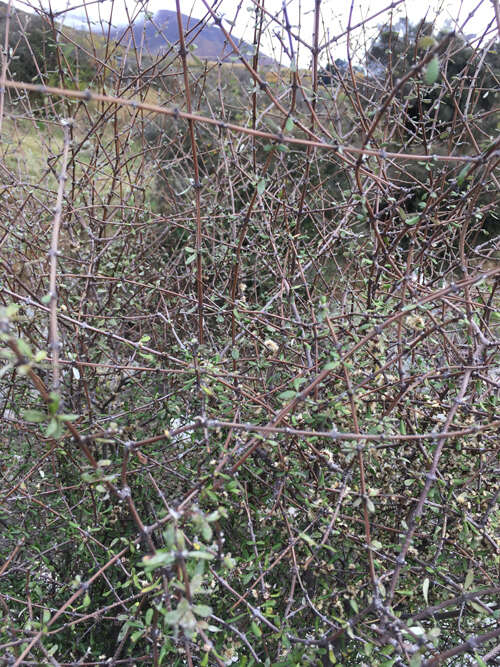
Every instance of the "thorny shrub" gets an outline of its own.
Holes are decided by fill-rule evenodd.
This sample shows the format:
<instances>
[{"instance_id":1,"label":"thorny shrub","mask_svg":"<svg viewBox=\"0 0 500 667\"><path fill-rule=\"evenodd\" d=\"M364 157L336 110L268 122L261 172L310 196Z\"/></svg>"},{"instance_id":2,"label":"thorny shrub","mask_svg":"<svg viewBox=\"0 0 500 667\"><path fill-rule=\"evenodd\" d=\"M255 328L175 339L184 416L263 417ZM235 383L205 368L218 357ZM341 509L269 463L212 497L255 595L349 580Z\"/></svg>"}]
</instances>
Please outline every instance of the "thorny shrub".
<instances>
[{"instance_id":1,"label":"thorny shrub","mask_svg":"<svg viewBox=\"0 0 500 667\"><path fill-rule=\"evenodd\" d=\"M482 35L470 37L467 22L447 28L398 22L398 1L373 20L351 21L342 35L323 34L331 6L316 0L310 35L305 25L290 25L290 7L272 15L262 3L249 3L254 25L254 57L243 59L224 19L226 49L218 61L201 61L189 47L203 24L193 18L175 43L156 53L90 21L86 33L63 26L64 12L38 12L36 38L31 39L29 13L3 7L0 108L1 412L0 654L3 664L381 665L493 664L499 652L498 543L495 536L499 418L498 181L494 171L500 156L494 113L498 85L499 3L487 3L492 18ZM273 34L276 62L260 64L267 34ZM219 21L219 12L205 3L206 22ZM375 19L382 27L366 47Z\"/></svg>"}]
</instances>

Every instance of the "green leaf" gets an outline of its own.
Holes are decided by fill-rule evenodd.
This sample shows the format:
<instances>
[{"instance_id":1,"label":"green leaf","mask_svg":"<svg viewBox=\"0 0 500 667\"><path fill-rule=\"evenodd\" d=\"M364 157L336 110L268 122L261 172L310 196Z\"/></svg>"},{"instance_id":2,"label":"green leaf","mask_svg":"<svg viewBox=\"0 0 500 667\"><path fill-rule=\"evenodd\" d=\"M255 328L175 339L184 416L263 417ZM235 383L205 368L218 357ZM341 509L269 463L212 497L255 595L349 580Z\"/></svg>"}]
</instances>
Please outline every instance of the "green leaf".
<instances>
[{"instance_id":1,"label":"green leaf","mask_svg":"<svg viewBox=\"0 0 500 667\"><path fill-rule=\"evenodd\" d=\"M238 360L240 356L238 348L234 347L232 350L231 355L232 353L232 357L234 360Z\"/></svg>"},{"instance_id":2,"label":"green leaf","mask_svg":"<svg viewBox=\"0 0 500 667\"><path fill-rule=\"evenodd\" d=\"M151 556L145 556L142 560L143 565L146 569L151 570L155 569L159 567L164 567L170 565L175 559L174 555L170 552L162 550L158 550L155 555Z\"/></svg>"},{"instance_id":3,"label":"green leaf","mask_svg":"<svg viewBox=\"0 0 500 667\"><path fill-rule=\"evenodd\" d=\"M78 419L78 415L74 414L64 414L59 416L59 420L63 422L67 422L74 421Z\"/></svg>"},{"instance_id":4,"label":"green leaf","mask_svg":"<svg viewBox=\"0 0 500 667\"><path fill-rule=\"evenodd\" d=\"M191 558L207 560L212 560L214 557L214 555L210 553L202 551L191 551L187 553L190 558Z\"/></svg>"},{"instance_id":5,"label":"green leaf","mask_svg":"<svg viewBox=\"0 0 500 667\"><path fill-rule=\"evenodd\" d=\"M206 542L210 542L212 539L213 533L212 529L207 521L203 522L201 530L203 538Z\"/></svg>"},{"instance_id":6,"label":"green leaf","mask_svg":"<svg viewBox=\"0 0 500 667\"><path fill-rule=\"evenodd\" d=\"M143 634L144 632L144 630L138 630L131 634L131 635L130 639L132 644L135 644L140 638Z\"/></svg>"},{"instance_id":7,"label":"green leaf","mask_svg":"<svg viewBox=\"0 0 500 667\"><path fill-rule=\"evenodd\" d=\"M419 39L418 43L418 47L426 50L432 48L436 43L436 41L433 36L427 35Z\"/></svg>"},{"instance_id":8,"label":"green leaf","mask_svg":"<svg viewBox=\"0 0 500 667\"><path fill-rule=\"evenodd\" d=\"M469 601L468 604L477 612L484 615L485 614L489 613L477 603L473 601Z\"/></svg>"},{"instance_id":9,"label":"green leaf","mask_svg":"<svg viewBox=\"0 0 500 667\"><path fill-rule=\"evenodd\" d=\"M59 426L57 419L53 418L52 418L49 423L46 429L45 433L45 437L49 438L52 437L56 437L59 432L60 431Z\"/></svg>"},{"instance_id":10,"label":"green leaf","mask_svg":"<svg viewBox=\"0 0 500 667\"><path fill-rule=\"evenodd\" d=\"M266 186L266 181L265 179L261 179L258 183L257 188L257 192L260 196L261 195L264 193Z\"/></svg>"},{"instance_id":11,"label":"green leaf","mask_svg":"<svg viewBox=\"0 0 500 667\"><path fill-rule=\"evenodd\" d=\"M337 367L338 367L339 363L338 361L330 361L332 362L328 362L323 368L323 370L331 370Z\"/></svg>"},{"instance_id":12,"label":"green leaf","mask_svg":"<svg viewBox=\"0 0 500 667\"><path fill-rule=\"evenodd\" d=\"M428 64L426 68L424 76L424 80L427 85L431 85L435 83L439 75L439 60L436 54Z\"/></svg>"},{"instance_id":13,"label":"green leaf","mask_svg":"<svg viewBox=\"0 0 500 667\"><path fill-rule=\"evenodd\" d=\"M49 397L50 397L49 410L49 411L51 415L55 415L56 414L59 407L60 401L60 396L55 392L50 392Z\"/></svg>"},{"instance_id":14,"label":"green leaf","mask_svg":"<svg viewBox=\"0 0 500 667\"><path fill-rule=\"evenodd\" d=\"M297 392L289 390L281 393L277 396L282 400L285 401L291 400L295 398L297 394Z\"/></svg>"},{"instance_id":15,"label":"green leaf","mask_svg":"<svg viewBox=\"0 0 500 667\"><path fill-rule=\"evenodd\" d=\"M183 614L182 610L177 609L169 612L166 612L164 616L164 623L168 625L177 625L179 622Z\"/></svg>"},{"instance_id":16,"label":"green leaf","mask_svg":"<svg viewBox=\"0 0 500 667\"><path fill-rule=\"evenodd\" d=\"M32 355L32 353L29 345L22 339L18 339L17 342L18 348L21 354L25 357L29 359L31 359Z\"/></svg>"},{"instance_id":17,"label":"green leaf","mask_svg":"<svg viewBox=\"0 0 500 667\"><path fill-rule=\"evenodd\" d=\"M309 546L314 547L316 546L316 542L309 536L305 533L302 533L298 536L301 538L306 542Z\"/></svg>"},{"instance_id":18,"label":"green leaf","mask_svg":"<svg viewBox=\"0 0 500 667\"><path fill-rule=\"evenodd\" d=\"M285 127L286 132L290 133L293 129L294 125L294 123L291 117L288 117L286 122Z\"/></svg>"},{"instance_id":19,"label":"green leaf","mask_svg":"<svg viewBox=\"0 0 500 667\"><path fill-rule=\"evenodd\" d=\"M472 166L472 162L469 162L469 164L466 164L460 171L460 172L457 177L457 183L460 187L461 186L465 180Z\"/></svg>"},{"instance_id":20,"label":"green leaf","mask_svg":"<svg viewBox=\"0 0 500 667\"><path fill-rule=\"evenodd\" d=\"M45 413L35 410L28 409L23 411L23 417L26 421L34 423L40 423L45 421L47 417Z\"/></svg>"},{"instance_id":21,"label":"green leaf","mask_svg":"<svg viewBox=\"0 0 500 667\"><path fill-rule=\"evenodd\" d=\"M251 629L254 635L258 638L262 637L262 632L260 628L255 621L252 621L251 624Z\"/></svg>"},{"instance_id":22,"label":"green leaf","mask_svg":"<svg viewBox=\"0 0 500 667\"><path fill-rule=\"evenodd\" d=\"M473 569L469 569L466 576L464 584L464 590L468 590L471 586L473 582L474 578L474 573Z\"/></svg>"},{"instance_id":23,"label":"green leaf","mask_svg":"<svg viewBox=\"0 0 500 667\"><path fill-rule=\"evenodd\" d=\"M423 594L426 604L428 604L428 593L430 581L429 578L425 578L423 583L422 586Z\"/></svg>"},{"instance_id":24,"label":"green leaf","mask_svg":"<svg viewBox=\"0 0 500 667\"><path fill-rule=\"evenodd\" d=\"M192 595L203 592L203 579L202 575L198 573L193 576L190 581L190 588Z\"/></svg>"},{"instance_id":25,"label":"green leaf","mask_svg":"<svg viewBox=\"0 0 500 667\"><path fill-rule=\"evenodd\" d=\"M15 304L10 304L6 306L5 310L5 314L8 319L15 317L19 309L19 305Z\"/></svg>"},{"instance_id":26,"label":"green leaf","mask_svg":"<svg viewBox=\"0 0 500 667\"><path fill-rule=\"evenodd\" d=\"M194 613L199 616L204 618L210 616L212 613L212 609L211 607L207 605L200 604L198 605L194 605L193 608Z\"/></svg>"}]
</instances>

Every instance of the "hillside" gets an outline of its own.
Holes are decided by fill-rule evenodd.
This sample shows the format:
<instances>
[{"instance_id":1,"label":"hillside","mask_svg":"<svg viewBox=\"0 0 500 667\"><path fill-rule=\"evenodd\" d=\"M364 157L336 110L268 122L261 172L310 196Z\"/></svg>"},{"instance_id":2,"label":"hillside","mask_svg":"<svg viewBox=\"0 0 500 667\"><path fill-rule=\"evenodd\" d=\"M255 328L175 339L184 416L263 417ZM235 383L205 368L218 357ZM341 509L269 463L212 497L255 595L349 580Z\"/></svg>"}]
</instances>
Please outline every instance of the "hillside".
<instances>
[{"instance_id":1,"label":"hillside","mask_svg":"<svg viewBox=\"0 0 500 667\"><path fill-rule=\"evenodd\" d=\"M142 45L145 51L152 53L156 53L169 50L179 39L177 16L176 11L164 9L157 12L154 16L148 15L143 19L134 23L131 30L129 26L120 26L113 31L113 38L118 40L125 46ZM188 48L193 48L197 57L204 59L215 60L219 59L226 60L235 55L223 32L217 25L203 23L197 19L182 15L182 23ZM253 56L253 46L241 40L235 38L235 42L247 58ZM261 62L269 66L273 61L269 56L261 55Z\"/></svg>"},{"instance_id":2,"label":"hillside","mask_svg":"<svg viewBox=\"0 0 500 667\"><path fill-rule=\"evenodd\" d=\"M14 58L9 62L10 73L15 78L31 81L39 73L32 57L43 53L40 63L42 71L47 67L54 70L56 65L52 60L54 52L53 35L49 18L38 12L27 12L13 6L9 34L9 42ZM176 45L179 39L176 11L160 10L154 16L147 15L133 23L132 27L123 25L114 26L110 34L111 39L117 41L119 45L128 51L134 47L149 55L155 55L167 51ZM182 14L182 21L187 48L200 59L215 60L219 59L229 62L237 57L228 43L223 32L218 26L204 24L195 19ZM108 35L101 34L95 25L91 34L88 30L86 22L74 12L65 16L63 27L56 19L56 29L60 31L64 42L69 38L69 42L84 50L80 52L80 68L94 47L98 47ZM253 57L253 46L235 37L234 41L249 60ZM0 33L4 33L7 4L0 1ZM259 59L261 65L271 66L275 61L261 52ZM85 77L91 77L90 68ZM106 23L101 23L103 33Z\"/></svg>"}]
</instances>

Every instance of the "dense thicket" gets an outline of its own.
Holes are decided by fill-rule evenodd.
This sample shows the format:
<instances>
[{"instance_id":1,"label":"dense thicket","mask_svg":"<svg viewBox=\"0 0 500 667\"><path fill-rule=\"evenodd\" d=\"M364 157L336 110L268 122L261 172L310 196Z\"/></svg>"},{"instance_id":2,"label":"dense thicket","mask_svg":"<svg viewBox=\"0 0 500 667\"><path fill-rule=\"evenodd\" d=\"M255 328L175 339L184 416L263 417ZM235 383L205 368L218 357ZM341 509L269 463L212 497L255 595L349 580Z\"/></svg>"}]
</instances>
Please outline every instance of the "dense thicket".
<instances>
[{"instance_id":1,"label":"dense thicket","mask_svg":"<svg viewBox=\"0 0 500 667\"><path fill-rule=\"evenodd\" d=\"M11 49L2 55L0 106L0 338L0 527L0 657L10 665L332 665L394 666L496 664L499 643L497 501L499 355L498 140L498 37L495 14L480 37L467 37L466 23L454 36L429 23L404 28L387 10L376 38L365 43L367 20L332 41L319 30L332 7L317 1L311 35L283 11L275 17L253 5L255 55L242 62L203 62L189 54L189 37L157 55L115 44L89 23L89 34L63 28L58 16L14 14L1 25ZM260 66L268 31L286 63L311 61L311 67Z\"/></svg>"}]
</instances>

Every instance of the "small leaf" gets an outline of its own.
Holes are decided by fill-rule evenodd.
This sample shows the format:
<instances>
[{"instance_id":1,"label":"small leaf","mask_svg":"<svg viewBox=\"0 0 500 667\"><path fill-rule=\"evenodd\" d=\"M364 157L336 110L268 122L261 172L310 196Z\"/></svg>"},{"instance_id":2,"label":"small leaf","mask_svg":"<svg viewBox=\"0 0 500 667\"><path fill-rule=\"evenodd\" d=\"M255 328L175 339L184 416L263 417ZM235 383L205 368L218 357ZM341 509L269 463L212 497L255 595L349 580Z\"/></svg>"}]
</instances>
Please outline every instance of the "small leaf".
<instances>
[{"instance_id":1,"label":"small leaf","mask_svg":"<svg viewBox=\"0 0 500 667\"><path fill-rule=\"evenodd\" d=\"M262 636L262 632L260 628L255 621L252 621L251 624L251 629L254 635L258 638L259 638Z\"/></svg>"},{"instance_id":2,"label":"small leaf","mask_svg":"<svg viewBox=\"0 0 500 667\"><path fill-rule=\"evenodd\" d=\"M198 605L194 605L193 608L194 613L199 616L204 618L210 616L212 613L212 609L211 607L207 605L200 604Z\"/></svg>"},{"instance_id":3,"label":"small leaf","mask_svg":"<svg viewBox=\"0 0 500 667\"><path fill-rule=\"evenodd\" d=\"M155 569L159 567L164 567L170 565L175 559L171 552L164 551L158 550L154 556L147 556L143 558L142 562L143 566L149 570Z\"/></svg>"},{"instance_id":4,"label":"small leaf","mask_svg":"<svg viewBox=\"0 0 500 667\"><path fill-rule=\"evenodd\" d=\"M32 353L29 345L22 339L18 339L17 342L18 348L21 354L25 357L29 359L32 357Z\"/></svg>"},{"instance_id":5,"label":"small leaf","mask_svg":"<svg viewBox=\"0 0 500 667\"><path fill-rule=\"evenodd\" d=\"M425 50L432 48L436 43L436 41L433 36L427 35L419 39L418 43L418 47Z\"/></svg>"},{"instance_id":6,"label":"small leaf","mask_svg":"<svg viewBox=\"0 0 500 667\"><path fill-rule=\"evenodd\" d=\"M212 539L213 533L212 529L208 523L209 522L203 522L202 527L202 534L203 538L206 542L210 542Z\"/></svg>"},{"instance_id":7,"label":"small leaf","mask_svg":"<svg viewBox=\"0 0 500 667\"><path fill-rule=\"evenodd\" d=\"M8 319L13 318L15 317L19 309L19 305L15 304L9 304L5 309L5 314Z\"/></svg>"},{"instance_id":8,"label":"small leaf","mask_svg":"<svg viewBox=\"0 0 500 667\"><path fill-rule=\"evenodd\" d=\"M26 421L34 423L40 423L46 421L47 415L40 411L27 409L23 411L23 417Z\"/></svg>"},{"instance_id":9,"label":"small leaf","mask_svg":"<svg viewBox=\"0 0 500 667\"><path fill-rule=\"evenodd\" d=\"M131 635L130 639L132 644L135 644L140 638L143 634L144 632L144 630L138 630L131 634Z\"/></svg>"},{"instance_id":10,"label":"small leaf","mask_svg":"<svg viewBox=\"0 0 500 667\"><path fill-rule=\"evenodd\" d=\"M286 391L279 394L278 396L281 400L286 401L291 400L295 398L297 394L297 392L293 391L289 390L291 391Z\"/></svg>"},{"instance_id":11,"label":"small leaf","mask_svg":"<svg viewBox=\"0 0 500 667\"><path fill-rule=\"evenodd\" d=\"M187 553L189 557L197 559L210 560L214 559L214 555L210 553L201 551L191 551Z\"/></svg>"},{"instance_id":12,"label":"small leaf","mask_svg":"<svg viewBox=\"0 0 500 667\"><path fill-rule=\"evenodd\" d=\"M473 163L469 163L463 167L459 173L457 177L457 182L458 186L462 186L463 183Z\"/></svg>"},{"instance_id":13,"label":"small leaf","mask_svg":"<svg viewBox=\"0 0 500 667\"><path fill-rule=\"evenodd\" d=\"M424 76L424 80L427 85L431 85L435 83L439 75L439 60L437 56L434 56L427 66L425 72Z\"/></svg>"},{"instance_id":14,"label":"small leaf","mask_svg":"<svg viewBox=\"0 0 500 667\"><path fill-rule=\"evenodd\" d=\"M314 547L316 546L316 542L309 536L305 533L302 533L298 536L301 538L306 542L309 546Z\"/></svg>"},{"instance_id":15,"label":"small leaf","mask_svg":"<svg viewBox=\"0 0 500 667\"><path fill-rule=\"evenodd\" d=\"M169 612L166 612L164 616L164 623L170 625L177 625L179 622L183 613L182 610L177 609Z\"/></svg>"},{"instance_id":16,"label":"small leaf","mask_svg":"<svg viewBox=\"0 0 500 667\"><path fill-rule=\"evenodd\" d=\"M471 586L473 582L474 578L474 573L473 569L469 569L466 576L464 584L464 590L468 590Z\"/></svg>"},{"instance_id":17,"label":"small leaf","mask_svg":"<svg viewBox=\"0 0 500 667\"><path fill-rule=\"evenodd\" d=\"M286 122L285 127L286 132L290 133L293 129L294 125L294 123L291 117L288 117Z\"/></svg>"},{"instance_id":18,"label":"small leaf","mask_svg":"<svg viewBox=\"0 0 500 667\"><path fill-rule=\"evenodd\" d=\"M231 355L232 353L232 357L234 360L238 360L240 356L238 348L234 347L232 350Z\"/></svg>"},{"instance_id":19,"label":"small leaf","mask_svg":"<svg viewBox=\"0 0 500 667\"><path fill-rule=\"evenodd\" d=\"M78 419L78 415L72 414L64 414L59 416L60 421L65 422L76 421L74 420Z\"/></svg>"},{"instance_id":20,"label":"small leaf","mask_svg":"<svg viewBox=\"0 0 500 667\"><path fill-rule=\"evenodd\" d=\"M57 419L53 418L52 418L49 423L46 429L45 433L45 437L49 438L50 437L55 437L59 430L59 427Z\"/></svg>"},{"instance_id":21,"label":"small leaf","mask_svg":"<svg viewBox=\"0 0 500 667\"><path fill-rule=\"evenodd\" d=\"M203 591L203 578L201 574L196 574L191 578L190 583L190 588L192 595L194 595Z\"/></svg>"},{"instance_id":22,"label":"small leaf","mask_svg":"<svg viewBox=\"0 0 500 667\"><path fill-rule=\"evenodd\" d=\"M55 415L57 412L60 402L60 396L55 392L50 392L49 397L50 397L49 410L49 411L51 415Z\"/></svg>"},{"instance_id":23,"label":"small leaf","mask_svg":"<svg viewBox=\"0 0 500 667\"><path fill-rule=\"evenodd\" d=\"M257 187L257 192L260 196L261 195L264 193L266 186L266 181L265 179L261 179L258 184Z\"/></svg>"},{"instance_id":24,"label":"small leaf","mask_svg":"<svg viewBox=\"0 0 500 667\"><path fill-rule=\"evenodd\" d=\"M338 361L330 361L332 362L328 362L323 368L323 370L331 370L337 367L339 363Z\"/></svg>"},{"instance_id":25,"label":"small leaf","mask_svg":"<svg viewBox=\"0 0 500 667\"><path fill-rule=\"evenodd\" d=\"M425 578L423 583L422 586L423 594L426 604L428 604L428 593L430 581L429 578Z\"/></svg>"}]
</instances>

